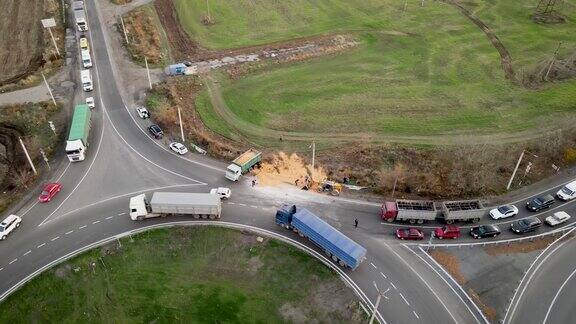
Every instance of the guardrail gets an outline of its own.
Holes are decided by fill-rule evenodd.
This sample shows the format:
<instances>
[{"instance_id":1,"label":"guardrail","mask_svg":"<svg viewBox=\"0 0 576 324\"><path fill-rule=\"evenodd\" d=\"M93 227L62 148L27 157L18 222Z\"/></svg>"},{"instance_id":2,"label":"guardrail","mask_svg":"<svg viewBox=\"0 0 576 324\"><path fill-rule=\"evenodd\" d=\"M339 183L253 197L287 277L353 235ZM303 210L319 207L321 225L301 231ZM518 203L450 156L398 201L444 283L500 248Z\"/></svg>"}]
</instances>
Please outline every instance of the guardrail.
<instances>
[{"instance_id":1,"label":"guardrail","mask_svg":"<svg viewBox=\"0 0 576 324\"><path fill-rule=\"evenodd\" d=\"M570 224L570 225L551 231L535 235L504 240L490 241L475 242L457 243L404 243L404 245L411 246L417 246L428 249L432 248L433 249L437 247L455 247L459 248L464 247L485 246L492 245L509 245L515 243L519 243L524 241L528 241L532 242L539 239L543 239L549 236L555 237L556 236L560 236L566 233L575 228L576 228L576 224Z\"/></svg>"}]
</instances>

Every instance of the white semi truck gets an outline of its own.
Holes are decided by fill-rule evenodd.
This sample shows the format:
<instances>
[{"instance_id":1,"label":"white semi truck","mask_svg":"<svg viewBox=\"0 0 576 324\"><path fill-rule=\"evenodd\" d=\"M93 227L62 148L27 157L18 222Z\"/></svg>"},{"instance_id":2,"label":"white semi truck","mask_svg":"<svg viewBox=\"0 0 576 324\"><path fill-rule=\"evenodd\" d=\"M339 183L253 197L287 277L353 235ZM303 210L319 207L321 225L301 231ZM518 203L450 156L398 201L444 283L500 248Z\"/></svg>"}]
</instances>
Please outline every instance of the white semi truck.
<instances>
[{"instance_id":1,"label":"white semi truck","mask_svg":"<svg viewBox=\"0 0 576 324\"><path fill-rule=\"evenodd\" d=\"M132 220L142 220L146 218L150 218L162 216L175 215L189 215L195 218L212 219L216 219L220 218L221 212L221 201L219 196L208 193L193 193L171 192L154 192L149 202L145 194L141 194L130 198L130 216Z\"/></svg>"},{"instance_id":2,"label":"white semi truck","mask_svg":"<svg viewBox=\"0 0 576 324\"><path fill-rule=\"evenodd\" d=\"M82 1L73 1L72 6L73 4L73 9L75 22L78 30L82 32L88 30L88 29L85 12L84 9L84 2Z\"/></svg>"}]
</instances>

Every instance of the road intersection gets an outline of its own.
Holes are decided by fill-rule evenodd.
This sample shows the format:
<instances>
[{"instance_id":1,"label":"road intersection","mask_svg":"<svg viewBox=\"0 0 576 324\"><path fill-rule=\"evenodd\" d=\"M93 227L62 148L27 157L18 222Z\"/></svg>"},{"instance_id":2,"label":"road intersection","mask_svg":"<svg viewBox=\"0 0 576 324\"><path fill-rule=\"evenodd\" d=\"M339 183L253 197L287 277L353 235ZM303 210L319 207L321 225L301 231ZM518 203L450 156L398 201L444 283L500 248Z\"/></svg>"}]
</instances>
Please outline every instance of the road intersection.
<instances>
[{"instance_id":1,"label":"road intersection","mask_svg":"<svg viewBox=\"0 0 576 324\"><path fill-rule=\"evenodd\" d=\"M214 225L233 226L250 229L288 240L312 251L318 251L310 242L298 240L296 235L275 225L273 216L277 207L286 202L292 202L316 212L332 225L368 249L368 260L356 271L339 270L340 275L353 287L367 309L372 308L378 293L375 287L389 291L378 307L378 320L383 323L483 323L487 321L474 305L450 288L439 274L434 272L424 258L390 239L393 229L401 225L381 222L378 216L378 204L304 192L290 188L275 189L251 186L245 182L230 184L224 177L225 164L203 156L191 155L180 157L147 134L145 125L122 95L123 91L117 81L119 70L109 54L110 42L97 3L86 2L90 29L89 34L93 52L95 89L94 96L98 103L95 111L88 158L80 163L60 163L54 171L52 180L61 182L64 186L59 196L49 204L39 204L32 198L18 211L23 218L23 226L0 246L0 299L45 268L86 249L152 226L189 225L207 225L202 221L195 221L186 217L153 219L141 222L131 221L127 215L129 197L142 192L149 193L158 190L197 192L208 192L211 187L226 186L233 190L233 198L224 204L221 221L209 222ZM567 313L549 312L546 323L558 323L569 316L572 310L562 297L575 284L573 280L556 283L562 286L550 305L551 309L563 308ZM554 206L558 209L573 208L573 202ZM559 259L571 251L563 250L550 259ZM571 263L565 275L572 279L571 271L576 265ZM360 226L355 229L352 221L356 218L360 220ZM502 239L513 238L513 234L503 234ZM526 296L538 296L527 290ZM527 211L518 217L529 216ZM515 318L512 322L525 323ZM510 221L501 221L503 227ZM554 193L556 187L548 190Z\"/></svg>"}]
</instances>

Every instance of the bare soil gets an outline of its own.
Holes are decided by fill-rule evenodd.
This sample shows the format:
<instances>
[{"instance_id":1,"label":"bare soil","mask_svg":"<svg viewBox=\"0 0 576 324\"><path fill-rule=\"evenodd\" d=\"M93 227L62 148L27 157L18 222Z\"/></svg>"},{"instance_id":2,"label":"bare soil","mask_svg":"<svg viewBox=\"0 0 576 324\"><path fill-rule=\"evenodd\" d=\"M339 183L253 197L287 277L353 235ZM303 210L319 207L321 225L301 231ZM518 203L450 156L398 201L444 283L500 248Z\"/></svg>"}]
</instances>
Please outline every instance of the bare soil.
<instances>
[{"instance_id":1,"label":"bare soil","mask_svg":"<svg viewBox=\"0 0 576 324\"><path fill-rule=\"evenodd\" d=\"M129 42L128 46L128 50L133 60L140 62L144 62L144 57L145 55L149 64L156 64L160 63L165 59L165 55L162 50L160 31L156 28L156 24L152 15L153 13L145 9L136 9L123 16L124 23Z\"/></svg>"},{"instance_id":2,"label":"bare soil","mask_svg":"<svg viewBox=\"0 0 576 324\"><path fill-rule=\"evenodd\" d=\"M475 290L469 288L468 291L469 296L473 299L475 303L486 316L489 320L494 321L495 321L497 317L497 313L495 309L487 305L478 294Z\"/></svg>"},{"instance_id":3,"label":"bare soil","mask_svg":"<svg viewBox=\"0 0 576 324\"><path fill-rule=\"evenodd\" d=\"M447 252L434 249L430 251L431 257L435 259L438 263L444 267L444 268L459 284L464 285L468 280L462 273L460 269L460 265L459 261L457 257Z\"/></svg>"},{"instance_id":4,"label":"bare soil","mask_svg":"<svg viewBox=\"0 0 576 324\"><path fill-rule=\"evenodd\" d=\"M64 38L64 31L60 17L61 9L59 0L31 0L27 1L15 0L2 0L0 4L0 91L7 91L17 87L29 86L39 81L39 70L49 70L44 72L48 73L62 64L62 60L56 56L48 31L43 28L39 21L46 17L55 17L58 26L51 29L62 53Z\"/></svg>"},{"instance_id":5,"label":"bare soil","mask_svg":"<svg viewBox=\"0 0 576 324\"><path fill-rule=\"evenodd\" d=\"M306 182L306 179L312 179L312 166L296 154L295 153L288 155L280 151L278 154L274 154L263 162L260 168L254 171L258 179L258 183L266 186L281 184L279 183L295 184L297 179L300 187L304 186ZM327 175L322 167L314 167L314 179L326 179Z\"/></svg>"}]
</instances>

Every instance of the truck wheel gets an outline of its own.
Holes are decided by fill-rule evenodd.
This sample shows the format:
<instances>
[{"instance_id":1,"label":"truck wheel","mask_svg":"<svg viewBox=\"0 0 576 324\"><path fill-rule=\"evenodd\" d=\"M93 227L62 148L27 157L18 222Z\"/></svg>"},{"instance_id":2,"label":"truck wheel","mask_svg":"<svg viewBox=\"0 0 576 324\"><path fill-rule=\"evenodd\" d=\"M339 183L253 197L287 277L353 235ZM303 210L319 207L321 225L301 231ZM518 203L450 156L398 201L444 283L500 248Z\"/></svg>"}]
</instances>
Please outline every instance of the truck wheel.
<instances>
[{"instance_id":1,"label":"truck wheel","mask_svg":"<svg viewBox=\"0 0 576 324\"><path fill-rule=\"evenodd\" d=\"M480 220L480 218L475 218L471 221L474 223L478 223Z\"/></svg>"},{"instance_id":2,"label":"truck wheel","mask_svg":"<svg viewBox=\"0 0 576 324\"><path fill-rule=\"evenodd\" d=\"M446 223L449 224L453 224L454 222L454 220L446 220Z\"/></svg>"},{"instance_id":3,"label":"truck wheel","mask_svg":"<svg viewBox=\"0 0 576 324\"><path fill-rule=\"evenodd\" d=\"M18 228L20 226L20 222L16 224L16 228Z\"/></svg>"},{"instance_id":4,"label":"truck wheel","mask_svg":"<svg viewBox=\"0 0 576 324\"><path fill-rule=\"evenodd\" d=\"M325 250L324 251L325 253L328 258L331 258L332 255L329 251Z\"/></svg>"},{"instance_id":5,"label":"truck wheel","mask_svg":"<svg viewBox=\"0 0 576 324\"><path fill-rule=\"evenodd\" d=\"M208 219L209 218L208 215L204 214L200 217L203 219Z\"/></svg>"},{"instance_id":6,"label":"truck wheel","mask_svg":"<svg viewBox=\"0 0 576 324\"><path fill-rule=\"evenodd\" d=\"M292 232L298 233L298 230L295 228L291 229L294 231Z\"/></svg>"},{"instance_id":7,"label":"truck wheel","mask_svg":"<svg viewBox=\"0 0 576 324\"><path fill-rule=\"evenodd\" d=\"M416 220L414 219L410 219L409 222L411 224L415 224L416 222Z\"/></svg>"},{"instance_id":8,"label":"truck wheel","mask_svg":"<svg viewBox=\"0 0 576 324\"><path fill-rule=\"evenodd\" d=\"M342 260L338 260L338 264L343 267L347 266L346 265Z\"/></svg>"},{"instance_id":9,"label":"truck wheel","mask_svg":"<svg viewBox=\"0 0 576 324\"><path fill-rule=\"evenodd\" d=\"M1 240L5 240L6 239L6 235L3 235L0 239Z\"/></svg>"},{"instance_id":10,"label":"truck wheel","mask_svg":"<svg viewBox=\"0 0 576 324\"><path fill-rule=\"evenodd\" d=\"M417 222L419 224L423 224L424 222L424 220L422 219L418 219Z\"/></svg>"},{"instance_id":11,"label":"truck wheel","mask_svg":"<svg viewBox=\"0 0 576 324\"><path fill-rule=\"evenodd\" d=\"M137 216L136 220L137 219L139 221L143 220L145 218L142 216Z\"/></svg>"},{"instance_id":12,"label":"truck wheel","mask_svg":"<svg viewBox=\"0 0 576 324\"><path fill-rule=\"evenodd\" d=\"M338 258L334 255L332 255L332 259L334 262L338 262Z\"/></svg>"},{"instance_id":13,"label":"truck wheel","mask_svg":"<svg viewBox=\"0 0 576 324\"><path fill-rule=\"evenodd\" d=\"M300 232L298 232L298 234L300 237L304 237L304 234Z\"/></svg>"},{"instance_id":14,"label":"truck wheel","mask_svg":"<svg viewBox=\"0 0 576 324\"><path fill-rule=\"evenodd\" d=\"M213 220L216 219L216 215L212 214L210 216L209 214L209 219Z\"/></svg>"},{"instance_id":15,"label":"truck wheel","mask_svg":"<svg viewBox=\"0 0 576 324\"><path fill-rule=\"evenodd\" d=\"M198 214L194 214L193 217L195 219L199 219L200 217L200 215Z\"/></svg>"}]
</instances>

